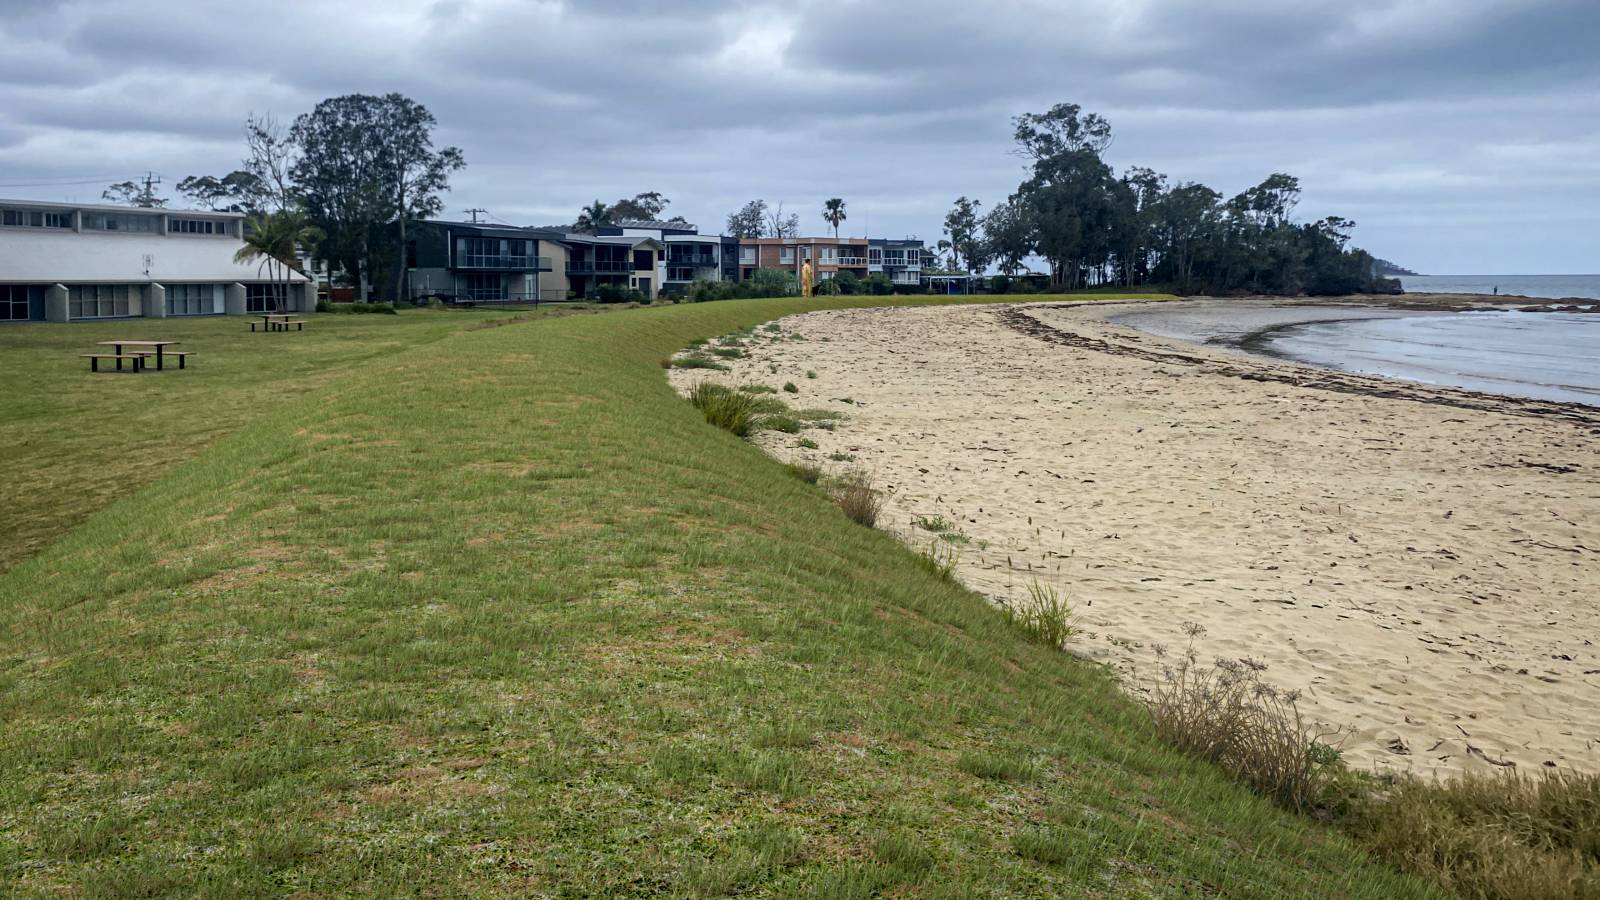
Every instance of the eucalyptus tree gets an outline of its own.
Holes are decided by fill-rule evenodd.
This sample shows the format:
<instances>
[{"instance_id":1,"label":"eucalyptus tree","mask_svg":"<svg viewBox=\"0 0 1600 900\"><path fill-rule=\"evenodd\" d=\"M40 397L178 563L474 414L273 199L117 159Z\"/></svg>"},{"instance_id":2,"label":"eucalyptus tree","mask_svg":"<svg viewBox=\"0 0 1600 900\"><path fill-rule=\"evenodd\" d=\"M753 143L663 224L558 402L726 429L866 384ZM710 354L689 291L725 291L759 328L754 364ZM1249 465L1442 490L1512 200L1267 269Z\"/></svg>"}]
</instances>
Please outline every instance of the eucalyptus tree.
<instances>
[{"instance_id":1,"label":"eucalyptus tree","mask_svg":"<svg viewBox=\"0 0 1600 900\"><path fill-rule=\"evenodd\" d=\"M425 107L395 92L381 96L354 94L323 100L311 112L298 116L288 134L299 153L288 172L312 222L328 234L333 252L349 271L358 272L363 298L378 256L373 247L384 243L390 223L397 223L394 283L397 297L404 291L406 220L436 215L442 208L440 193L448 189L449 175L465 166L462 152L453 146L435 150L431 141L436 119Z\"/></svg>"},{"instance_id":2,"label":"eucalyptus tree","mask_svg":"<svg viewBox=\"0 0 1600 900\"><path fill-rule=\"evenodd\" d=\"M768 207L763 199L756 199L748 202L737 211L727 215L726 232L732 237L753 239L765 236Z\"/></svg>"},{"instance_id":3,"label":"eucalyptus tree","mask_svg":"<svg viewBox=\"0 0 1600 900\"><path fill-rule=\"evenodd\" d=\"M986 268L988 263L988 254L981 235L981 224L978 210L981 202L962 196L956 200L952 209L944 218L944 229L957 268L968 273Z\"/></svg>"}]
</instances>

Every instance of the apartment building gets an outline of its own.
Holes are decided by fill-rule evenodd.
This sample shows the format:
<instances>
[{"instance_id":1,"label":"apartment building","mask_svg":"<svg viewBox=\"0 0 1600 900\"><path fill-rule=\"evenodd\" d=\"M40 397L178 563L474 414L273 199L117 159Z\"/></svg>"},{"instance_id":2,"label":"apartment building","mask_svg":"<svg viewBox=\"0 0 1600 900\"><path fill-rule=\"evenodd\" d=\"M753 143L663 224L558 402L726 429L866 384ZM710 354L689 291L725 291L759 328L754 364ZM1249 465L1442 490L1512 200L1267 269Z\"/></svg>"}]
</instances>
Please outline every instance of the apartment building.
<instances>
[{"instance_id":1,"label":"apartment building","mask_svg":"<svg viewBox=\"0 0 1600 900\"><path fill-rule=\"evenodd\" d=\"M696 280L721 281L738 280L737 239L716 235L701 235L696 226L690 223L654 220L624 220L596 230L599 236L651 237L664 245L657 278L661 294L680 295Z\"/></svg>"},{"instance_id":2,"label":"apartment building","mask_svg":"<svg viewBox=\"0 0 1600 900\"><path fill-rule=\"evenodd\" d=\"M552 279L551 288L572 299L592 299L603 284L636 289L652 300L659 296L662 284L661 263L665 253L665 244L656 238L644 235L593 235L568 233L560 235L559 242L565 249L564 282Z\"/></svg>"},{"instance_id":3,"label":"apartment building","mask_svg":"<svg viewBox=\"0 0 1600 900\"><path fill-rule=\"evenodd\" d=\"M869 242L865 239L822 237L798 237L794 238L747 238L740 241L739 276L741 280L749 277L759 268L783 269L799 274L805 262L812 263L815 280L820 281L835 277L838 273L848 271L863 279L868 273Z\"/></svg>"},{"instance_id":4,"label":"apartment building","mask_svg":"<svg viewBox=\"0 0 1600 900\"><path fill-rule=\"evenodd\" d=\"M236 213L0 200L0 322L39 321L63 322L96 319L259 313L273 311L309 311L315 307L315 287L305 276L292 272L288 284L269 266L234 261L243 244L244 215Z\"/></svg>"},{"instance_id":5,"label":"apartment building","mask_svg":"<svg viewBox=\"0 0 1600 900\"><path fill-rule=\"evenodd\" d=\"M886 239L876 238L869 240L868 257L868 272L882 272L895 285L915 286L922 284L922 266L923 242L918 239Z\"/></svg>"},{"instance_id":6,"label":"apartment building","mask_svg":"<svg viewBox=\"0 0 1600 900\"><path fill-rule=\"evenodd\" d=\"M538 302L541 298L542 275L553 270L554 259L548 252L549 239L531 229L509 226L430 220L408 224L409 291L412 298L437 297L453 302L486 303L517 303Z\"/></svg>"}]
</instances>

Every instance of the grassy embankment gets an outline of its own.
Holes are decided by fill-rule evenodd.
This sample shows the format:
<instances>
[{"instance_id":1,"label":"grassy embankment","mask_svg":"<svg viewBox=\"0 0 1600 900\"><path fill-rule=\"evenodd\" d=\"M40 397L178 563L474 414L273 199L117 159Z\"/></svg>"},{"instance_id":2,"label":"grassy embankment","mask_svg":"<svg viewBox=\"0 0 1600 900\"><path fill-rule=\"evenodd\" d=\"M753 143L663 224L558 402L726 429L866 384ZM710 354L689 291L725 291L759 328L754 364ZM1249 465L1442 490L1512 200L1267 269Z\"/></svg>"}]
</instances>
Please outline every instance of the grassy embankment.
<instances>
[{"instance_id":1,"label":"grassy embankment","mask_svg":"<svg viewBox=\"0 0 1600 900\"><path fill-rule=\"evenodd\" d=\"M659 360L689 342L820 304L748 300L578 317L438 336L403 353L378 352L314 384L276 371L271 405L234 398L236 431L83 521L0 580L0 879L14 892L274 894L292 892L637 894L755 889L826 896L1023 894L1403 897L1428 893L1311 821L1290 815L1155 739L1145 714L1098 669L1029 641L977 596L932 574L891 536L851 523L826 496L733 436L709 426L664 383ZM150 396L177 390L178 378L87 378L52 355L30 371L68 395L114 390L101 416L138 419ZM39 342L88 338L90 329L39 329ZM418 328L401 317L358 327ZM63 495L75 481L36 481Z\"/></svg>"}]
</instances>

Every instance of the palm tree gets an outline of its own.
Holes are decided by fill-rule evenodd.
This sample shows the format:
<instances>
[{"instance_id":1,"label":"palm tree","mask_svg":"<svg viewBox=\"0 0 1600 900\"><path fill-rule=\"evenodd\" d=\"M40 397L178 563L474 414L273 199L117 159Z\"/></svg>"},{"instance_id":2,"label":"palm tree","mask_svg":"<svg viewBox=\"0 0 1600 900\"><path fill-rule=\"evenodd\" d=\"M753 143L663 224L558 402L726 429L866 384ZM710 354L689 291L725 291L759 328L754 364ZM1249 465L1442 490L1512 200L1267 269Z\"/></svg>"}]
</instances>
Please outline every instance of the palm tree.
<instances>
[{"instance_id":1,"label":"palm tree","mask_svg":"<svg viewBox=\"0 0 1600 900\"><path fill-rule=\"evenodd\" d=\"M836 240L838 237L839 224L846 220L845 201L840 198L831 198L826 201L822 215L824 219L833 227Z\"/></svg>"},{"instance_id":2,"label":"palm tree","mask_svg":"<svg viewBox=\"0 0 1600 900\"><path fill-rule=\"evenodd\" d=\"M613 225L612 209L602 201L598 199L581 211L574 225L574 230L580 233L595 234L600 227Z\"/></svg>"},{"instance_id":3,"label":"palm tree","mask_svg":"<svg viewBox=\"0 0 1600 900\"><path fill-rule=\"evenodd\" d=\"M249 217L244 224L244 245L234 255L235 262L243 264L258 262L258 270L267 269L271 274L276 302L287 300L292 274L300 269L299 253L302 248L309 249L322 239L323 231L308 224L305 214L298 210L289 209L266 215L259 214Z\"/></svg>"}]
</instances>

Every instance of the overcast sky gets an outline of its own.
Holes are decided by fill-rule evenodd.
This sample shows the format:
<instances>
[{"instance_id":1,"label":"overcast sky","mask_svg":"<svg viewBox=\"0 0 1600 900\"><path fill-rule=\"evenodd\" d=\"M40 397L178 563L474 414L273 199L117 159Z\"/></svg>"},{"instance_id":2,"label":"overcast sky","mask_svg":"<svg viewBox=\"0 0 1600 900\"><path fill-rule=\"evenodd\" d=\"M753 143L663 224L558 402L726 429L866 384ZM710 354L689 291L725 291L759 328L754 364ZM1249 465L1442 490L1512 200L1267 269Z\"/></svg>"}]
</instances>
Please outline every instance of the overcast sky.
<instances>
[{"instance_id":1,"label":"overcast sky","mask_svg":"<svg viewBox=\"0 0 1600 900\"><path fill-rule=\"evenodd\" d=\"M1380 255L1429 273L1600 272L1600 3L1595 0L974 0L907 3L623 0L565 3L516 0L279 0L260 6L179 0L0 0L0 196L87 201L97 199L101 184L155 170L169 186L187 174L224 174L239 163L241 122L252 111L291 119L328 95L399 91L428 106L440 122L435 142L462 147L468 162L446 203L450 218L473 206L514 225L570 221L583 203L657 189L703 231L720 231L727 213L754 196L799 212L804 230L823 233L822 200L845 197L851 235L937 237L952 199L964 194L990 205L1014 189L1023 163L1009 152L1010 117L1069 100L1108 117L1117 136L1107 158L1118 169L1140 164L1232 194L1279 170L1302 178L1304 218L1340 214L1358 220L1357 243Z\"/></svg>"}]
</instances>

